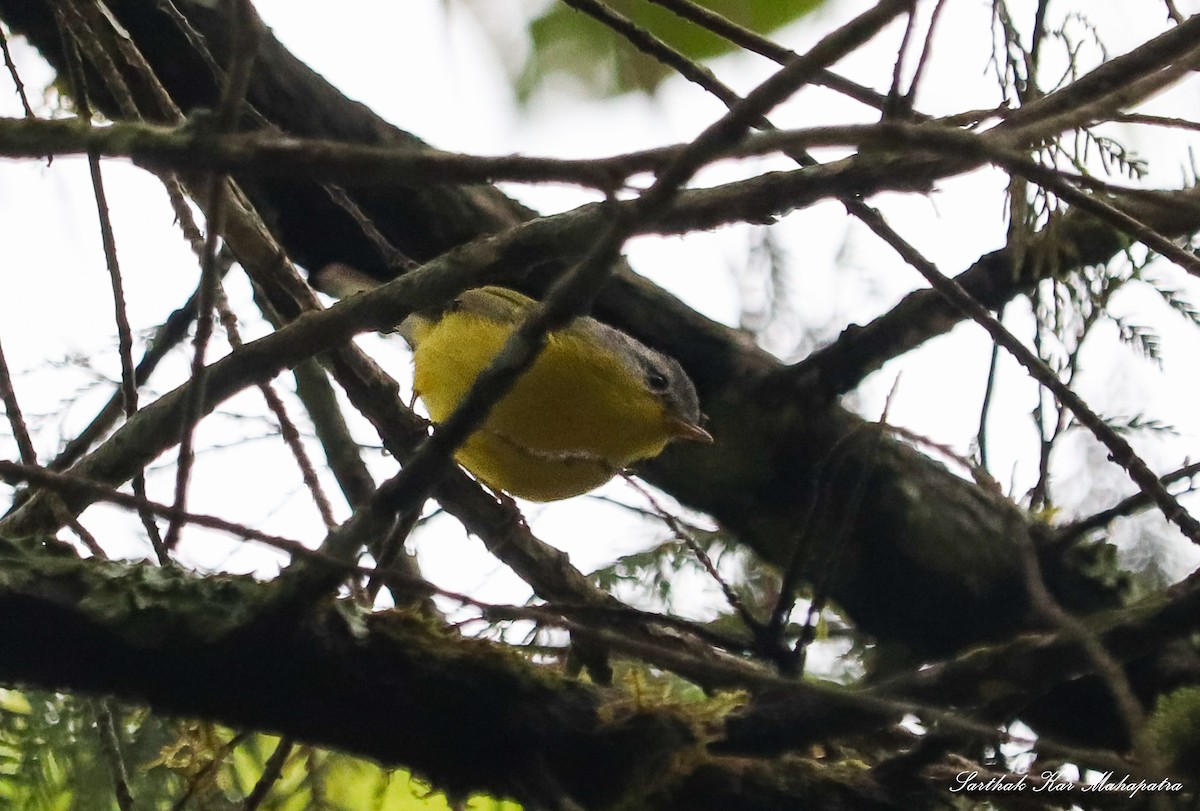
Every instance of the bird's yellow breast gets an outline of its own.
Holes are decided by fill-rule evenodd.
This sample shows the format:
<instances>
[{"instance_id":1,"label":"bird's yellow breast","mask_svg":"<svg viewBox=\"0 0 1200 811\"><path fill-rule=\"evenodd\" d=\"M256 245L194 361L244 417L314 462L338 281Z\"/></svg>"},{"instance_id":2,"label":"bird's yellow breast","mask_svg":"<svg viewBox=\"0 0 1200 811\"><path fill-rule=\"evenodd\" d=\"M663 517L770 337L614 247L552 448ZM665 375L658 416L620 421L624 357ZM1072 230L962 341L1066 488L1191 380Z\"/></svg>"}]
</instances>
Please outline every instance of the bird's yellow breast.
<instances>
[{"instance_id":1,"label":"bird's yellow breast","mask_svg":"<svg viewBox=\"0 0 1200 811\"><path fill-rule=\"evenodd\" d=\"M487 484L531 500L555 500L591 490L634 461L658 455L672 437L661 401L648 391L642 379L584 331L569 328L549 334L546 348L505 397L496 404L484 424L455 455L459 462ZM447 419L475 381L476 377L495 357L516 326L456 310L422 329L414 353L414 386L435 423Z\"/></svg>"}]
</instances>

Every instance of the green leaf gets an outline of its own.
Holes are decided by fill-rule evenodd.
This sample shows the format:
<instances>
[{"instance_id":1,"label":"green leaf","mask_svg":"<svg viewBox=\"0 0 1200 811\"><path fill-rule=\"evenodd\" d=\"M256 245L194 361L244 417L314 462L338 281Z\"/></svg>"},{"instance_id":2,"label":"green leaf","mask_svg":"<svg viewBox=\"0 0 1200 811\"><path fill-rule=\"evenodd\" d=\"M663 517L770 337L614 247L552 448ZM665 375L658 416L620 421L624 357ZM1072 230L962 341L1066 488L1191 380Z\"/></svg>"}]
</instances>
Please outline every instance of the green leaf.
<instances>
[{"instance_id":1,"label":"green leaf","mask_svg":"<svg viewBox=\"0 0 1200 811\"><path fill-rule=\"evenodd\" d=\"M579 82L585 92L597 96L611 96L634 91L653 92L674 70L656 59L638 50L624 38L602 23L561 3L555 3L529 25L531 50L517 82L518 98L525 101L552 76L567 75ZM701 27L679 17L667 9L646 0L609 0L607 6L694 62L713 58L738 50L737 46ZM822 5L826 0L702 0L699 5L754 33L765 35L800 18Z\"/></svg>"},{"instance_id":2,"label":"green leaf","mask_svg":"<svg viewBox=\"0 0 1200 811\"><path fill-rule=\"evenodd\" d=\"M117 811L106 754L100 748L91 702L60 694L0 688L13 710L0 708L0 808L27 811ZM189 785L194 791L189 808L219 811L238 808L259 780L280 739L264 734L251 735L227 753L224 746L235 733L208 723L169 719L109 700L118 724L119 745L137 807L143 811L169 811ZM451 807L445 796L402 770L389 770L365 760L326 750L298 745L292 750L279 777L259 808L263 811L448 811ZM477 795L464 806L472 811L520 811L519 805ZM194 784L216 762L212 781Z\"/></svg>"},{"instance_id":3,"label":"green leaf","mask_svg":"<svg viewBox=\"0 0 1200 811\"><path fill-rule=\"evenodd\" d=\"M21 715L29 715L33 710L32 706L24 694L19 691L4 688L0 688L0 712L14 713Z\"/></svg>"}]
</instances>

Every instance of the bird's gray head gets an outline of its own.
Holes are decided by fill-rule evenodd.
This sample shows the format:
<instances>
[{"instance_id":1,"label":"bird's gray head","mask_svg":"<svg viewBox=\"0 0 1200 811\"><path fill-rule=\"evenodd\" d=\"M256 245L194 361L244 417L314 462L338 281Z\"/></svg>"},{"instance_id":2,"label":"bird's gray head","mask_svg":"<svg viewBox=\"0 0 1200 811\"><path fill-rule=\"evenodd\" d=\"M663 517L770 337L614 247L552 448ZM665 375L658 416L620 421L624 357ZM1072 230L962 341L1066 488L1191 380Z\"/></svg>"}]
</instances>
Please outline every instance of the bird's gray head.
<instances>
[{"instance_id":1,"label":"bird's gray head","mask_svg":"<svg viewBox=\"0 0 1200 811\"><path fill-rule=\"evenodd\" d=\"M648 389L663 402L665 412L677 437L709 443L714 439L702 426L704 418L701 412L697 393L693 383L678 361L671 357L651 349L623 333L617 332L630 351Z\"/></svg>"}]
</instances>

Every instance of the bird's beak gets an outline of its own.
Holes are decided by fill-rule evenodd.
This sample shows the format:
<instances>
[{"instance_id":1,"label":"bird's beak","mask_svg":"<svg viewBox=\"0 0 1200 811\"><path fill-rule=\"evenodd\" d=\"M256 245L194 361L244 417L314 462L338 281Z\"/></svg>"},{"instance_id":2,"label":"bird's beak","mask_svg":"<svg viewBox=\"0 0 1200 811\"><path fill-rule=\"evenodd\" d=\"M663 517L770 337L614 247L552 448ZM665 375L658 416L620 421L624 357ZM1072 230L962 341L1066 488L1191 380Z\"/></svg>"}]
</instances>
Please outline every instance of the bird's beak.
<instances>
[{"instance_id":1,"label":"bird's beak","mask_svg":"<svg viewBox=\"0 0 1200 811\"><path fill-rule=\"evenodd\" d=\"M707 444L713 443L714 439L711 434L702 427L696 424L680 418L672 416L668 418L668 425L676 438L696 441Z\"/></svg>"}]
</instances>

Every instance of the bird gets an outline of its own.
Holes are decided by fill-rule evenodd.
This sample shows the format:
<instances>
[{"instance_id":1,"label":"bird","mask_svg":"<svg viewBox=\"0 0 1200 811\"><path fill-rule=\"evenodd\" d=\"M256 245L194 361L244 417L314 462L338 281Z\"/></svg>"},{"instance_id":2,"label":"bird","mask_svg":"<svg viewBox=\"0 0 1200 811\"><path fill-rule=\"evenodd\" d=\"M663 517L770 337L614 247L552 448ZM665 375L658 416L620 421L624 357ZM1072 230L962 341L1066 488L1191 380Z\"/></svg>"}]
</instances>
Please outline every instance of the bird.
<instances>
[{"instance_id":1,"label":"bird","mask_svg":"<svg viewBox=\"0 0 1200 811\"><path fill-rule=\"evenodd\" d=\"M528 500L547 503L593 490L634 463L659 455L674 438L712 443L712 436L704 429L695 387L677 360L651 349L622 331L582 315L563 328L549 333L544 350L508 393L495 404L483 424L456 452L456 460L484 484ZM495 285L466 290L439 312L411 314L398 329L414 349L414 388L435 424L448 418L536 302L517 291Z\"/></svg>"},{"instance_id":2,"label":"bird","mask_svg":"<svg viewBox=\"0 0 1200 811\"><path fill-rule=\"evenodd\" d=\"M545 348L507 394L495 403L484 422L455 453L456 462L489 487L534 502L555 501L587 493L636 463L659 455L673 439L712 443L714 438L704 427L695 386L677 360L648 347L626 333L588 316L578 316L564 327L548 333ZM491 285L466 290L444 306L411 314L396 330L413 347L414 389L435 425L447 420L537 301L513 289ZM324 288L354 293L374 285L367 280L341 278L336 282L324 273Z\"/></svg>"}]
</instances>

